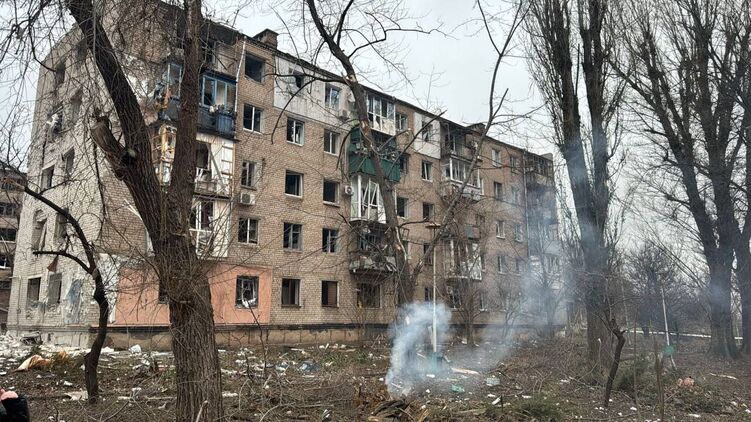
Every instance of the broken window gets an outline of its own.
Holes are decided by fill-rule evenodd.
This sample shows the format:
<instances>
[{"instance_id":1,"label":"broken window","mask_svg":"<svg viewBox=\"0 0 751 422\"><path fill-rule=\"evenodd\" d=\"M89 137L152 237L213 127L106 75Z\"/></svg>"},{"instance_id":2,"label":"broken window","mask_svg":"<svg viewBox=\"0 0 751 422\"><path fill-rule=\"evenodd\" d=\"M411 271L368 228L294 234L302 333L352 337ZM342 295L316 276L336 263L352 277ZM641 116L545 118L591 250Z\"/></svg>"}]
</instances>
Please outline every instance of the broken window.
<instances>
[{"instance_id":1,"label":"broken window","mask_svg":"<svg viewBox=\"0 0 751 422\"><path fill-rule=\"evenodd\" d=\"M453 310L459 309L461 306L461 299L458 290L453 286L447 286L446 288L447 292L447 296L449 307Z\"/></svg>"},{"instance_id":2,"label":"broken window","mask_svg":"<svg viewBox=\"0 0 751 422\"><path fill-rule=\"evenodd\" d=\"M284 231L283 248L289 250L302 250L302 225L293 223L284 223Z\"/></svg>"},{"instance_id":3,"label":"broken window","mask_svg":"<svg viewBox=\"0 0 751 422\"><path fill-rule=\"evenodd\" d=\"M505 222L502 220L496 220L495 225L495 229L496 237L499 238L505 238Z\"/></svg>"},{"instance_id":4,"label":"broken window","mask_svg":"<svg viewBox=\"0 0 751 422\"><path fill-rule=\"evenodd\" d=\"M55 237L59 242L67 238L67 231L68 219L62 213L57 213L55 221Z\"/></svg>"},{"instance_id":5,"label":"broken window","mask_svg":"<svg viewBox=\"0 0 751 422\"><path fill-rule=\"evenodd\" d=\"M503 188L502 184L497 182L493 182L493 187L494 199L497 201L502 201L503 199Z\"/></svg>"},{"instance_id":6,"label":"broken window","mask_svg":"<svg viewBox=\"0 0 751 422\"><path fill-rule=\"evenodd\" d=\"M426 265L432 265L433 263L433 253L426 255L429 249L430 245L429 243L424 243L423 246L423 251L424 261ZM434 250L435 252L435 247Z\"/></svg>"},{"instance_id":7,"label":"broken window","mask_svg":"<svg viewBox=\"0 0 751 422\"><path fill-rule=\"evenodd\" d=\"M427 161L422 161L421 174L422 179L427 181L431 181L433 180L432 171L432 163Z\"/></svg>"},{"instance_id":8,"label":"broken window","mask_svg":"<svg viewBox=\"0 0 751 422\"><path fill-rule=\"evenodd\" d=\"M339 107L339 100L341 91L338 87L328 84L327 84L325 88L325 105L327 108L338 109Z\"/></svg>"},{"instance_id":9,"label":"broken window","mask_svg":"<svg viewBox=\"0 0 751 422\"><path fill-rule=\"evenodd\" d=\"M252 276L243 276L245 275L236 277L236 299L235 303L237 307L247 308L256 307L258 303L258 289L259 281L258 277Z\"/></svg>"},{"instance_id":10,"label":"broken window","mask_svg":"<svg viewBox=\"0 0 751 422\"><path fill-rule=\"evenodd\" d=\"M240 182L241 186L249 188L255 188L257 184L258 179L257 172L257 163L250 161L243 161L242 164Z\"/></svg>"},{"instance_id":11,"label":"broken window","mask_svg":"<svg viewBox=\"0 0 751 422\"><path fill-rule=\"evenodd\" d=\"M216 40L202 40L201 45L201 50L203 57L205 63L210 65L215 63L216 44Z\"/></svg>"},{"instance_id":12,"label":"broken window","mask_svg":"<svg viewBox=\"0 0 751 422\"><path fill-rule=\"evenodd\" d=\"M0 215L9 216L15 215L17 207L16 204L9 203L5 202L0 202Z\"/></svg>"},{"instance_id":13,"label":"broken window","mask_svg":"<svg viewBox=\"0 0 751 422\"><path fill-rule=\"evenodd\" d=\"M335 155L338 155L339 139L339 134L335 132L327 130L324 130L324 152Z\"/></svg>"},{"instance_id":14,"label":"broken window","mask_svg":"<svg viewBox=\"0 0 751 422\"><path fill-rule=\"evenodd\" d=\"M303 176L302 174L290 171L286 171L285 180L285 193L293 196L302 197L303 193Z\"/></svg>"},{"instance_id":15,"label":"broken window","mask_svg":"<svg viewBox=\"0 0 751 422\"><path fill-rule=\"evenodd\" d=\"M207 107L217 107L223 109L230 110L234 109L234 105L236 93L236 87L234 82L230 82L204 75L202 79L202 104Z\"/></svg>"},{"instance_id":16,"label":"broken window","mask_svg":"<svg viewBox=\"0 0 751 422\"><path fill-rule=\"evenodd\" d=\"M204 142L198 142L196 149L196 181L202 181L207 182L212 180L211 167L211 152L208 144Z\"/></svg>"},{"instance_id":17,"label":"broken window","mask_svg":"<svg viewBox=\"0 0 751 422\"><path fill-rule=\"evenodd\" d=\"M422 137L425 142L432 142L433 137L431 119L430 119L426 117L424 118L423 118L421 130L422 130Z\"/></svg>"},{"instance_id":18,"label":"broken window","mask_svg":"<svg viewBox=\"0 0 751 422\"><path fill-rule=\"evenodd\" d=\"M523 239L523 229L521 224L517 223L515 224L514 225L514 240L521 242Z\"/></svg>"},{"instance_id":19,"label":"broken window","mask_svg":"<svg viewBox=\"0 0 751 422\"><path fill-rule=\"evenodd\" d=\"M324 180L323 185L323 201L329 203L335 204L339 202L339 183L335 181Z\"/></svg>"},{"instance_id":20,"label":"broken window","mask_svg":"<svg viewBox=\"0 0 751 422\"><path fill-rule=\"evenodd\" d=\"M66 65L64 59L55 67L54 74L54 87L57 88L62 85L65 81L66 75Z\"/></svg>"},{"instance_id":21,"label":"broken window","mask_svg":"<svg viewBox=\"0 0 751 422\"><path fill-rule=\"evenodd\" d=\"M359 308L381 308L381 294L380 285L368 283L359 283L357 290L357 303Z\"/></svg>"},{"instance_id":22,"label":"broken window","mask_svg":"<svg viewBox=\"0 0 751 422\"><path fill-rule=\"evenodd\" d=\"M304 145L304 123L298 120L288 118L287 125L287 141L294 144L299 145Z\"/></svg>"},{"instance_id":23,"label":"broken window","mask_svg":"<svg viewBox=\"0 0 751 422\"><path fill-rule=\"evenodd\" d=\"M478 292L479 310L482 311L486 311L488 310L484 292Z\"/></svg>"},{"instance_id":24,"label":"broken window","mask_svg":"<svg viewBox=\"0 0 751 422\"><path fill-rule=\"evenodd\" d=\"M37 277L28 279L27 286L27 306L33 306L39 301L39 297L41 282L41 277Z\"/></svg>"},{"instance_id":25,"label":"broken window","mask_svg":"<svg viewBox=\"0 0 751 422\"><path fill-rule=\"evenodd\" d=\"M516 258L515 263L515 271L517 274L521 274L523 270L524 266L524 264L523 259L519 258Z\"/></svg>"},{"instance_id":26,"label":"broken window","mask_svg":"<svg viewBox=\"0 0 751 422\"><path fill-rule=\"evenodd\" d=\"M243 218L239 218L238 227L238 242L248 244L258 244L258 221L259 220L245 217L241 217Z\"/></svg>"},{"instance_id":27,"label":"broken window","mask_svg":"<svg viewBox=\"0 0 751 422\"><path fill-rule=\"evenodd\" d=\"M80 115L80 111L82 106L82 94L80 90L70 99L70 125L75 126L77 122Z\"/></svg>"},{"instance_id":28,"label":"broken window","mask_svg":"<svg viewBox=\"0 0 751 422\"><path fill-rule=\"evenodd\" d=\"M519 163L518 157L514 156L510 156L509 159L512 172L514 172L518 171Z\"/></svg>"},{"instance_id":29,"label":"broken window","mask_svg":"<svg viewBox=\"0 0 751 422\"><path fill-rule=\"evenodd\" d=\"M248 104L244 104L243 111L243 127L248 130L260 133L261 131L262 113L262 109L256 107Z\"/></svg>"},{"instance_id":30,"label":"broken window","mask_svg":"<svg viewBox=\"0 0 751 422\"><path fill-rule=\"evenodd\" d=\"M424 300L427 302L432 302L433 298L433 296L432 287L425 287L424 290Z\"/></svg>"},{"instance_id":31,"label":"broken window","mask_svg":"<svg viewBox=\"0 0 751 422\"><path fill-rule=\"evenodd\" d=\"M11 268L13 264L13 255L4 254L0 254L0 268Z\"/></svg>"},{"instance_id":32,"label":"broken window","mask_svg":"<svg viewBox=\"0 0 751 422\"><path fill-rule=\"evenodd\" d=\"M211 201L198 201L197 205L194 205L191 211L191 228L197 230L211 230L211 225L213 221L214 203Z\"/></svg>"},{"instance_id":33,"label":"broken window","mask_svg":"<svg viewBox=\"0 0 751 422\"><path fill-rule=\"evenodd\" d=\"M50 166L42 171L40 185L41 189L49 189L53 186L54 166Z\"/></svg>"},{"instance_id":34,"label":"broken window","mask_svg":"<svg viewBox=\"0 0 751 422\"><path fill-rule=\"evenodd\" d=\"M322 228L322 249L324 253L333 253L337 252L338 248L338 230L334 229Z\"/></svg>"},{"instance_id":35,"label":"broken window","mask_svg":"<svg viewBox=\"0 0 751 422\"><path fill-rule=\"evenodd\" d=\"M296 279L282 278L282 291L281 304L284 306L300 306L299 298L300 279Z\"/></svg>"},{"instance_id":36,"label":"broken window","mask_svg":"<svg viewBox=\"0 0 751 422\"><path fill-rule=\"evenodd\" d=\"M251 55L245 54L245 75L251 79L262 84L263 80L265 63L264 60Z\"/></svg>"},{"instance_id":37,"label":"broken window","mask_svg":"<svg viewBox=\"0 0 751 422\"><path fill-rule=\"evenodd\" d=\"M12 242L16 240L17 230L16 228L0 228L0 242Z\"/></svg>"},{"instance_id":38,"label":"broken window","mask_svg":"<svg viewBox=\"0 0 751 422\"><path fill-rule=\"evenodd\" d=\"M407 115L402 113L396 113L395 117L396 121L396 129L401 132L407 130L408 126L408 124Z\"/></svg>"},{"instance_id":39,"label":"broken window","mask_svg":"<svg viewBox=\"0 0 751 422\"><path fill-rule=\"evenodd\" d=\"M301 89L305 84L305 76L302 72L296 71L292 71L292 79L296 88Z\"/></svg>"},{"instance_id":40,"label":"broken window","mask_svg":"<svg viewBox=\"0 0 751 422\"><path fill-rule=\"evenodd\" d=\"M498 272L502 274L506 273L507 267L507 259L505 255L499 255L497 258L497 268Z\"/></svg>"},{"instance_id":41,"label":"broken window","mask_svg":"<svg viewBox=\"0 0 751 422\"><path fill-rule=\"evenodd\" d=\"M322 301L322 306L333 307L338 307L338 283L335 281L331 281L323 280L321 285Z\"/></svg>"},{"instance_id":42,"label":"broken window","mask_svg":"<svg viewBox=\"0 0 751 422\"><path fill-rule=\"evenodd\" d=\"M407 198L401 197L397 197L396 200L396 207L397 215L400 217L406 218L407 214L407 202L408 202Z\"/></svg>"},{"instance_id":43,"label":"broken window","mask_svg":"<svg viewBox=\"0 0 751 422\"><path fill-rule=\"evenodd\" d=\"M407 174L409 170L409 155L407 154L402 153L399 158L399 164L400 172L403 174Z\"/></svg>"},{"instance_id":44,"label":"broken window","mask_svg":"<svg viewBox=\"0 0 751 422\"><path fill-rule=\"evenodd\" d=\"M49 275L48 279L47 296L47 304L49 305L60 304L61 289L62 277L62 273L54 273Z\"/></svg>"},{"instance_id":45,"label":"broken window","mask_svg":"<svg viewBox=\"0 0 751 422\"><path fill-rule=\"evenodd\" d=\"M394 103L383 98L378 97L368 93L367 101L368 113L370 122L378 128L385 120L389 120L393 121L395 118L395 108Z\"/></svg>"},{"instance_id":46,"label":"broken window","mask_svg":"<svg viewBox=\"0 0 751 422\"><path fill-rule=\"evenodd\" d=\"M492 149L491 152L491 160L494 166L499 167L501 166L501 151L496 149Z\"/></svg>"},{"instance_id":47,"label":"broken window","mask_svg":"<svg viewBox=\"0 0 751 422\"><path fill-rule=\"evenodd\" d=\"M174 63L168 63L168 66L166 74L167 91L168 97L173 96L179 98L180 94L180 89L183 71L182 66L178 64Z\"/></svg>"},{"instance_id":48,"label":"broken window","mask_svg":"<svg viewBox=\"0 0 751 422\"><path fill-rule=\"evenodd\" d=\"M458 160L451 158L448 163L443 164L444 174L445 177L456 182L463 182L466 178L468 186L480 187L480 182L479 173L476 168L470 173L470 169L472 169L472 164L461 160Z\"/></svg>"},{"instance_id":49,"label":"broken window","mask_svg":"<svg viewBox=\"0 0 751 422\"><path fill-rule=\"evenodd\" d=\"M34 215L34 225L32 235L32 250L42 250L45 244L46 226L46 219L40 210L37 210Z\"/></svg>"},{"instance_id":50,"label":"broken window","mask_svg":"<svg viewBox=\"0 0 751 422\"><path fill-rule=\"evenodd\" d=\"M425 202L423 202L422 207L422 209L423 219L427 221L428 220L432 220L434 217L434 204Z\"/></svg>"},{"instance_id":51,"label":"broken window","mask_svg":"<svg viewBox=\"0 0 751 422\"><path fill-rule=\"evenodd\" d=\"M70 180L72 177L74 169L74 162L75 154L73 149L69 149L62 157L63 163L63 173L65 180Z\"/></svg>"}]
</instances>

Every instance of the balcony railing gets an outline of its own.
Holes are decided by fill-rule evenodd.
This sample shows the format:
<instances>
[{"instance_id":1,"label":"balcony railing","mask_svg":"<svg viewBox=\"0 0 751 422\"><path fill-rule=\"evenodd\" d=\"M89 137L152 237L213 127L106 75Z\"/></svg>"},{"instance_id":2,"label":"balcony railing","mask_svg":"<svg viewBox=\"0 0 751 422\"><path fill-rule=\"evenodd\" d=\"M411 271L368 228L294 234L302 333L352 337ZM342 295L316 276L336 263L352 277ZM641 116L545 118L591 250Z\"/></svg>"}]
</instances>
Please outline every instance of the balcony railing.
<instances>
[{"instance_id":1,"label":"balcony railing","mask_svg":"<svg viewBox=\"0 0 751 422\"><path fill-rule=\"evenodd\" d=\"M385 272L392 272L396 270L396 261L394 256L387 255L380 251L370 251L356 250L349 253L349 268L352 273Z\"/></svg>"},{"instance_id":2,"label":"balcony railing","mask_svg":"<svg viewBox=\"0 0 751 422\"><path fill-rule=\"evenodd\" d=\"M444 197L450 197L459 193L462 183L461 181L449 180L443 180L440 185L440 194ZM475 201L479 201L482 197L482 188L474 186L468 183L461 192L462 197Z\"/></svg>"},{"instance_id":3,"label":"balcony railing","mask_svg":"<svg viewBox=\"0 0 751 422\"><path fill-rule=\"evenodd\" d=\"M231 193L231 182L227 176L213 174L209 169L201 168L196 168L196 175L194 183L196 192L213 195L229 196Z\"/></svg>"},{"instance_id":4,"label":"balcony railing","mask_svg":"<svg viewBox=\"0 0 751 422\"><path fill-rule=\"evenodd\" d=\"M199 129L217 134L223 136L233 137L235 133L235 112L227 109L221 108L199 106L198 111L198 120L197 125ZM180 99L172 96L160 117L166 120L179 120Z\"/></svg>"}]
</instances>

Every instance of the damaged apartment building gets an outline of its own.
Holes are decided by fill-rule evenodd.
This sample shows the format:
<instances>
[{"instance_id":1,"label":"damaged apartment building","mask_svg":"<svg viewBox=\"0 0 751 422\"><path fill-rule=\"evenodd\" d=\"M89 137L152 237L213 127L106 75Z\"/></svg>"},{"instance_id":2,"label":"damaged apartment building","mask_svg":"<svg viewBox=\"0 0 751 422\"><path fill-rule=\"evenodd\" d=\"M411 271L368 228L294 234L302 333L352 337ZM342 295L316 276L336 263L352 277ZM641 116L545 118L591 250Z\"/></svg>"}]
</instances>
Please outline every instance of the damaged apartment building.
<instances>
[{"instance_id":1,"label":"damaged apartment building","mask_svg":"<svg viewBox=\"0 0 751 422\"><path fill-rule=\"evenodd\" d=\"M209 271L218 343L227 346L257 342L260 326L270 344L356 340L362 335L382 331L394 317L394 251L386 245L383 200L353 112L352 97L346 86L323 81L331 74L277 48L277 34L268 29L250 37L219 24L207 23L204 38L194 196L191 229L197 252L211 263ZM395 190L396 208L409 261L421 260L434 234L429 223L440 220L452 196L461 195L455 219L418 277L414 300L432 300L433 265L437 272L438 299L454 309L456 324L468 302L477 308L472 323L485 328L501 322L513 292L520 291L529 268L542 265L557 273L558 251L552 160L491 138L481 143L482 125L459 125L378 90L367 89L367 104L375 139L383 148L382 163ZM115 345L169 346L169 307L143 262L150 252L149 240L124 184L116 179L87 133L93 108L108 109L92 58L74 30L51 50L39 75L32 142L28 156L28 184L65 208L80 222L90 242L96 245L111 304L109 339ZM43 340L75 345L88 345L97 320L90 277L71 260L38 253L49 249L82 253L68 223L38 201L24 197L7 326L19 334L40 333ZM103 24L108 27L153 136L153 165L159 182L169 185L180 101L181 52L176 39L182 23L172 7L157 2L152 6L113 11ZM529 204L547 207L545 220L530 229ZM540 231L548 248L530 248L528 237ZM459 287L469 285L474 293L469 300ZM478 167L470 166L477 155Z\"/></svg>"}]
</instances>

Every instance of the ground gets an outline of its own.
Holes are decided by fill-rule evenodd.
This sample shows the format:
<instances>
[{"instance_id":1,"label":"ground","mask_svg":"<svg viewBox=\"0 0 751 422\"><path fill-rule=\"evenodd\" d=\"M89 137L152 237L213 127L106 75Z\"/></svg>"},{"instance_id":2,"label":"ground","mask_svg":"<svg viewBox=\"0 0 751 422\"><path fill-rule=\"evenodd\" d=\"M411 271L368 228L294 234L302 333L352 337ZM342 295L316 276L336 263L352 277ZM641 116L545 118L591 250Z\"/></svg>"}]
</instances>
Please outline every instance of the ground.
<instances>
[{"instance_id":1,"label":"ground","mask_svg":"<svg viewBox=\"0 0 751 422\"><path fill-rule=\"evenodd\" d=\"M460 344L445 345L447 361L441 369L431 367L421 352L414 356L415 382L407 397L391 400L384 381L389 365L389 350L385 344L347 345L335 344L300 347L273 347L267 353L265 375L262 348L221 352L225 407L229 420L265 421L284 420L390 420L394 416L407 420L624 420L655 421L659 419L652 339L630 336L609 408L604 409L602 380L584 360L585 352L583 339L528 340L515 342L507 347L485 343L473 348ZM174 392L172 358L168 353L132 353L128 351L108 351L103 355L100 367L100 384L103 390L103 400L95 406L78 399L83 389L82 356L72 356L67 359L54 359L50 367L22 372L13 372L27 354L35 352L48 357L56 356L55 347L47 346L32 351L28 347L0 349L0 383L1 387L15 390L28 396L33 420L68 421L100 420L121 421L160 421L172 419ZM697 420L715 421L751 420L751 359L730 361L711 358L705 354L706 339L680 340L675 356L676 370L667 362L663 378L665 397L665 419L678 421ZM408 382L398 374L393 380L392 391L398 393ZM694 386L678 386L678 380L693 377ZM7 356L22 352L22 356Z\"/></svg>"}]
</instances>

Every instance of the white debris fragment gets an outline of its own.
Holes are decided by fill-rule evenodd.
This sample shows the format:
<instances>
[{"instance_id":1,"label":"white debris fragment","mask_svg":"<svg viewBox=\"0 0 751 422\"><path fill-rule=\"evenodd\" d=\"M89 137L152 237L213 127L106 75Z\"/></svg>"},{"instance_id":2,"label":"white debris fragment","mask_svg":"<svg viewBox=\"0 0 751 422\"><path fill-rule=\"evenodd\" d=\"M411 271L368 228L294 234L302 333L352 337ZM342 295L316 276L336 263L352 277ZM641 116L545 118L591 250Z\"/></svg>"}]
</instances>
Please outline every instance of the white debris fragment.
<instances>
[{"instance_id":1,"label":"white debris fragment","mask_svg":"<svg viewBox=\"0 0 751 422\"><path fill-rule=\"evenodd\" d=\"M74 385L73 384L73 383L64 380L63 382L63 386L69 387Z\"/></svg>"},{"instance_id":2,"label":"white debris fragment","mask_svg":"<svg viewBox=\"0 0 751 422\"><path fill-rule=\"evenodd\" d=\"M496 405L501 401L501 398L499 397L495 399L491 404L495 406Z\"/></svg>"},{"instance_id":3,"label":"white debris fragment","mask_svg":"<svg viewBox=\"0 0 751 422\"><path fill-rule=\"evenodd\" d=\"M224 391L226 392L222 392L222 397L224 398L228 398L237 397L238 395L238 393L234 392L228 392Z\"/></svg>"},{"instance_id":4,"label":"white debris fragment","mask_svg":"<svg viewBox=\"0 0 751 422\"><path fill-rule=\"evenodd\" d=\"M141 347L139 344L135 344L129 348L129 351L134 354L140 354L142 351Z\"/></svg>"},{"instance_id":5,"label":"white debris fragment","mask_svg":"<svg viewBox=\"0 0 751 422\"><path fill-rule=\"evenodd\" d=\"M689 417L696 418L701 418L701 415L697 414L693 414L691 413L686 415Z\"/></svg>"},{"instance_id":6,"label":"white debris fragment","mask_svg":"<svg viewBox=\"0 0 751 422\"><path fill-rule=\"evenodd\" d=\"M629 410L633 411L637 411L637 408L633 406L629 408L631 409Z\"/></svg>"}]
</instances>

